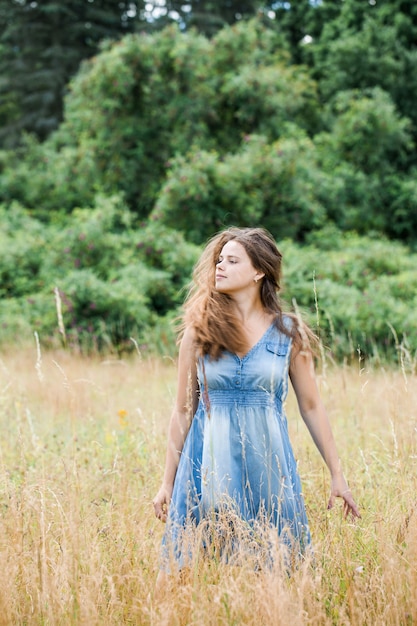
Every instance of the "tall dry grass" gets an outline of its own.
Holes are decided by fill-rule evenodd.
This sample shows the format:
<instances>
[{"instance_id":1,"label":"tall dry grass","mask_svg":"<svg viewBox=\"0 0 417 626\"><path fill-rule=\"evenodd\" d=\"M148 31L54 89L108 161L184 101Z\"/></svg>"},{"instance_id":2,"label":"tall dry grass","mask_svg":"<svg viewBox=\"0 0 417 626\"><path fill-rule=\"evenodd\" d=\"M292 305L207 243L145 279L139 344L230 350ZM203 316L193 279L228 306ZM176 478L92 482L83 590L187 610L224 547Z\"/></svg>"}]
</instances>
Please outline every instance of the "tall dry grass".
<instances>
[{"instance_id":1,"label":"tall dry grass","mask_svg":"<svg viewBox=\"0 0 417 626\"><path fill-rule=\"evenodd\" d=\"M343 520L340 507L326 511L329 483L327 472L297 413L294 396L288 397L287 408L292 440L299 463L314 543L314 563L304 563L290 577L278 570L256 571L249 559L238 567L226 566L215 560L200 560L181 583L174 581L170 592L161 600L153 595L162 525L153 517L151 501L161 479L167 423L175 394L175 365L169 360L99 360L60 352L37 354L35 350L3 353L0 363L0 494L0 624L53 625L191 624L196 625L254 624L295 626L307 624L398 625L417 624L417 390L415 374L404 369L373 369L360 363L355 367L330 367L318 376L322 394L329 411L346 474L362 510L362 519L355 523Z\"/></svg>"}]
</instances>

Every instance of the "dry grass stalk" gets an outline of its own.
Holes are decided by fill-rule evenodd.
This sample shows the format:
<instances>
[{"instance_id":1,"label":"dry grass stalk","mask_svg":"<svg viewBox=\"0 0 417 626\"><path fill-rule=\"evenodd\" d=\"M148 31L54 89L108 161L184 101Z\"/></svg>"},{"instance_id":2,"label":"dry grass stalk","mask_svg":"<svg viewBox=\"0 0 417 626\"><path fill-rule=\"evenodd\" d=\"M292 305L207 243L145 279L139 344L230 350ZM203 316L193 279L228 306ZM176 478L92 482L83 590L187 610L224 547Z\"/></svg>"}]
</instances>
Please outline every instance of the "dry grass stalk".
<instances>
[{"instance_id":1,"label":"dry grass stalk","mask_svg":"<svg viewBox=\"0 0 417 626\"><path fill-rule=\"evenodd\" d=\"M387 370L327 366L326 377L319 381L334 427L345 469L364 516L356 525L341 519L341 510L326 511L328 477L297 413L294 396L290 395L287 406L291 436L299 462L314 543L315 563L302 563L289 577L279 566L258 570L249 556L237 566L226 565L219 559L198 558L182 581L173 579L171 592L158 601L153 595L162 525L153 518L151 500L161 479L167 424L175 391L176 370L169 361L134 358L126 362L82 357L64 352L44 353L39 380L39 354L35 350L4 353L0 375L0 412L2 439L0 445L1 514L0 521L0 624L155 625L163 624L222 625L240 624L287 625L403 625L417 623L417 606L416 419L417 389L414 372Z\"/></svg>"}]
</instances>

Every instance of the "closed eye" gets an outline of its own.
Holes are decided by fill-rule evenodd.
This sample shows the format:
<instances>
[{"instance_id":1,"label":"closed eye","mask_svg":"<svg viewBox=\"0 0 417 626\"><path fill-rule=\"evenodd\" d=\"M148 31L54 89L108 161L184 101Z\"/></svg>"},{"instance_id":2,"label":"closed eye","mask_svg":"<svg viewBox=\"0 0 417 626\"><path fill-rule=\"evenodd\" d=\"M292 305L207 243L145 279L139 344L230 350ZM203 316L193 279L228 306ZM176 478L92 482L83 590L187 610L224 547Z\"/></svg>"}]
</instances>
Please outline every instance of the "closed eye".
<instances>
[{"instance_id":1,"label":"closed eye","mask_svg":"<svg viewBox=\"0 0 417 626\"><path fill-rule=\"evenodd\" d=\"M234 264L238 263L238 259L235 257L226 257L226 261L232 264ZM225 260L223 257L220 257L216 263L216 265L220 264L221 263Z\"/></svg>"}]
</instances>

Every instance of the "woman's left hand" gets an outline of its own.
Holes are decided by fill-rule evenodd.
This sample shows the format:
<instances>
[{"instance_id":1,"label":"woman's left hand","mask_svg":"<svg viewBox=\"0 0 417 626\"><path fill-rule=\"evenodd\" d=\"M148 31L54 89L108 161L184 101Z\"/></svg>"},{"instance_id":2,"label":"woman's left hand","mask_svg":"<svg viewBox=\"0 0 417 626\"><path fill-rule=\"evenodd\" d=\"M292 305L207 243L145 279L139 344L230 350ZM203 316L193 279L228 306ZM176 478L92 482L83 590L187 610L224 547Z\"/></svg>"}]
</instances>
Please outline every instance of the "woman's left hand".
<instances>
[{"instance_id":1,"label":"woman's left hand","mask_svg":"<svg viewBox=\"0 0 417 626\"><path fill-rule=\"evenodd\" d=\"M354 500L351 492L344 477L342 476L338 476L333 478L332 477L331 489L331 493L327 508L329 509L333 508L336 497L341 497L344 501L343 507L344 513L344 517L347 518L351 514L353 518L362 518L358 507Z\"/></svg>"}]
</instances>

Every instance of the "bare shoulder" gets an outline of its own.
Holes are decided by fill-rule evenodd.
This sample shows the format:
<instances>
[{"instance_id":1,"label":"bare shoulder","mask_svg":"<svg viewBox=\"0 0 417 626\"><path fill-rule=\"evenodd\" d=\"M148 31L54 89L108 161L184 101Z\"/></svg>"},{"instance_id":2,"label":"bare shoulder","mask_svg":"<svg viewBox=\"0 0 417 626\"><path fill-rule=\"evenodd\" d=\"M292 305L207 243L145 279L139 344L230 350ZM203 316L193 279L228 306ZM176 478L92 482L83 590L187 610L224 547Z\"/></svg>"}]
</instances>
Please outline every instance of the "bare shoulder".
<instances>
[{"instance_id":1,"label":"bare shoulder","mask_svg":"<svg viewBox=\"0 0 417 626\"><path fill-rule=\"evenodd\" d=\"M187 326L185 329L181 339L181 346L183 346L187 348L190 347L195 347L196 335L195 328L192 326Z\"/></svg>"},{"instance_id":2,"label":"bare shoulder","mask_svg":"<svg viewBox=\"0 0 417 626\"><path fill-rule=\"evenodd\" d=\"M314 375L315 371L314 360L312 352L308 347L304 347L301 345L295 345L292 350L290 365L290 373L294 375L300 372L304 375L307 371L309 375Z\"/></svg>"}]
</instances>

